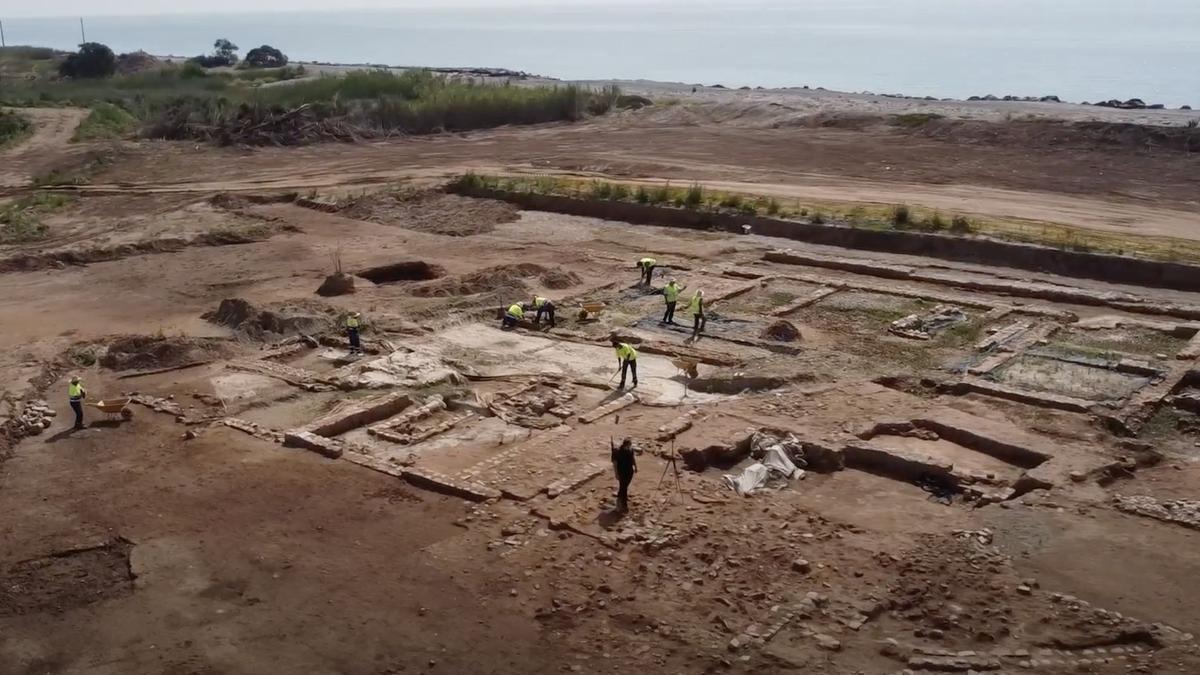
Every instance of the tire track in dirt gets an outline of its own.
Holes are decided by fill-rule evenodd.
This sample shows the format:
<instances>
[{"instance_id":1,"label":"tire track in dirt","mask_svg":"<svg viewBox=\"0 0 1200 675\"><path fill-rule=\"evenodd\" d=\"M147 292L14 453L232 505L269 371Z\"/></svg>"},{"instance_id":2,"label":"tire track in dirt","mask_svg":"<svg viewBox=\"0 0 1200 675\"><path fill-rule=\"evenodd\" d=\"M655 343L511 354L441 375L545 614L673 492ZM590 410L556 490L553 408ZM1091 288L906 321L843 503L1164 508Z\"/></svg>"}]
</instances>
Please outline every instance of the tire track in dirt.
<instances>
[{"instance_id":1,"label":"tire track in dirt","mask_svg":"<svg viewBox=\"0 0 1200 675\"><path fill-rule=\"evenodd\" d=\"M0 153L0 187L12 187L28 185L34 175L63 156L69 154L74 154L69 144L75 130L88 113L88 109L70 108L24 108L15 111L29 119L35 127L31 137Z\"/></svg>"}]
</instances>

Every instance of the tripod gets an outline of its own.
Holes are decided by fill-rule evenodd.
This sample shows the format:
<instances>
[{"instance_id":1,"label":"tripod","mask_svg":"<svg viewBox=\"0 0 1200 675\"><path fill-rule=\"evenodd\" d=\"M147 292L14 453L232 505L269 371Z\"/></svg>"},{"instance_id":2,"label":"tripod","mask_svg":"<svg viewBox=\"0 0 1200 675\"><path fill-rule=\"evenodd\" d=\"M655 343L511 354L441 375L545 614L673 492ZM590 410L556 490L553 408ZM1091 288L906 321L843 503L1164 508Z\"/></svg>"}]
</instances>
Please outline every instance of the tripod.
<instances>
[{"instance_id":1,"label":"tripod","mask_svg":"<svg viewBox=\"0 0 1200 675\"><path fill-rule=\"evenodd\" d=\"M671 450L659 481L655 491L660 490L667 477L669 471L673 473L675 486L676 490L676 494L682 497L682 489L680 477L680 470L677 463L678 459L674 446L674 439L672 439ZM659 510L660 517L667 502L665 499Z\"/></svg>"}]
</instances>

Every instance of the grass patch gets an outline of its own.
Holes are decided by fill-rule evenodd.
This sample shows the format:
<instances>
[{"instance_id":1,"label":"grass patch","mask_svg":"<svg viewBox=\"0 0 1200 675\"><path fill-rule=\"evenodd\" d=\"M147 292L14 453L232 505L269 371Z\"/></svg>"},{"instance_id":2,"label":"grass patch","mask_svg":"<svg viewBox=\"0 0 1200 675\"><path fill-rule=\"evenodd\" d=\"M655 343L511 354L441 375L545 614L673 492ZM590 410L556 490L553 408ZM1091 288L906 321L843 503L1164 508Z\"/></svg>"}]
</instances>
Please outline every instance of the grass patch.
<instances>
[{"instance_id":1,"label":"grass patch","mask_svg":"<svg viewBox=\"0 0 1200 675\"><path fill-rule=\"evenodd\" d=\"M1123 352L1147 355L1164 354L1171 358L1186 346L1188 340L1174 336L1166 332L1143 328L1124 328L1095 330L1069 329L1062 338L1066 343L1085 349L1100 352Z\"/></svg>"},{"instance_id":2,"label":"grass patch","mask_svg":"<svg viewBox=\"0 0 1200 675\"><path fill-rule=\"evenodd\" d=\"M109 103L100 103L91 109L89 114L78 126L72 138L74 142L87 141L120 139L133 133L138 125L137 120L125 110Z\"/></svg>"},{"instance_id":3,"label":"grass patch","mask_svg":"<svg viewBox=\"0 0 1200 675\"><path fill-rule=\"evenodd\" d=\"M32 242L45 238L50 230L41 220L42 216L65 207L74 200L69 196L55 193L42 192L20 198L0 207L0 244L15 244Z\"/></svg>"},{"instance_id":4,"label":"grass patch","mask_svg":"<svg viewBox=\"0 0 1200 675\"><path fill-rule=\"evenodd\" d=\"M15 112L6 111L0 110L0 148L13 144L24 138L32 132L32 125L26 117Z\"/></svg>"}]
</instances>

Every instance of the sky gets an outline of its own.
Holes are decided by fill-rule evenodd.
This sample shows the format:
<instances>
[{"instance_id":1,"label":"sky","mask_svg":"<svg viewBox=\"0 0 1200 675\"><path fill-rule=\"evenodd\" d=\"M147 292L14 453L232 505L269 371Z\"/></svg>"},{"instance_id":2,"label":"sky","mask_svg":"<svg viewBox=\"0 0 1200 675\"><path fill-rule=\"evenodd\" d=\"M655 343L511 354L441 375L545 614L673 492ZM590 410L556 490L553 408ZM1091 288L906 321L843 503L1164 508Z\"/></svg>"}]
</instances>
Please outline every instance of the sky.
<instances>
[{"instance_id":1,"label":"sky","mask_svg":"<svg viewBox=\"0 0 1200 675\"><path fill-rule=\"evenodd\" d=\"M0 22L6 17L31 17L181 14L202 14L359 9L423 8L516 6L523 5L556 6L606 4L698 4L693 0L423 0L249 0L128 0L59 0L44 4L27 0L0 0Z\"/></svg>"}]
</instances>

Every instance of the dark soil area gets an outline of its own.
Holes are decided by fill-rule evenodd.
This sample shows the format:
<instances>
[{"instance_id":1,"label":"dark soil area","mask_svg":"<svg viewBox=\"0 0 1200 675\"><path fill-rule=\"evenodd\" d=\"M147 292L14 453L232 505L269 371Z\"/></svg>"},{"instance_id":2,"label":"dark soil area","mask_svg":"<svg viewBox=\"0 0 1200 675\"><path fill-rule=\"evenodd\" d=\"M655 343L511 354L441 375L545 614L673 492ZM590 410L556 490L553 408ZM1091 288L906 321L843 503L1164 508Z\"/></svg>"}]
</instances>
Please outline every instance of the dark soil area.
<instances>
[{"instance_id":1,"label":"dark soil area","mask_svg":"<svg viewBox=\"0 0 1200 675\"><path fill-rule=\"evenodd\" d=\"M99 358L100 365L111 370L134 370L164 368L202 361L222 356L228 351L225 342L219 339L133 335L116 338L109 342L107 348Z\"/></svg>"},{"instance_id":2,"label":"dark soil area","mask_svg":"<svg viewBox=\"0 0 1200 675\"><path fill-rule=\"evenodd\" d=\"M10 566L0 577L0 617L46 612L60 612L128 594L133 591L133 576L130 569L129 554L134 545L120 538L99 546L57 552L43 557L22 561Z\"/></svg>"}]
</instances>

